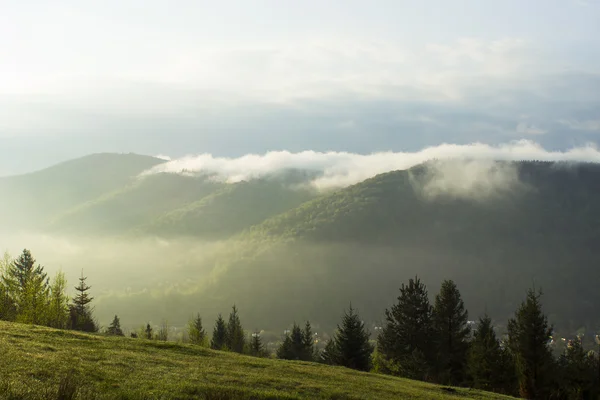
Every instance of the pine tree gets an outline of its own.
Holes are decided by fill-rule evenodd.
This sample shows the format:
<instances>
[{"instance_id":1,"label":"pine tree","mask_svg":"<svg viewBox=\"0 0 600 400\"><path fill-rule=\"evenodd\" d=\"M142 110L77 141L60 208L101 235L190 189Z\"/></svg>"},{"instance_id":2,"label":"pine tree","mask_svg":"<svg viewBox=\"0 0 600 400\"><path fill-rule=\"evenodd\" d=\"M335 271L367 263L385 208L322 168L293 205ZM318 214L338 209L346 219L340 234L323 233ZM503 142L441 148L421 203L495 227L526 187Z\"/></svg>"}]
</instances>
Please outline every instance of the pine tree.
<instances>
[{"instance_id":1,"label":"pine tree","mask_svg":"<svg viewBox=\"0 0 600 400\"><path fill-rule=\"evenodd\" d=\"M432 364L432 308L429 302L426 287L418 278L408 280L408 285L402 284L397 304L392 306L391 310L386 310L386 324L378 338L378 350L382 356L388 363L401 367L396 373L409 378L424 380L429 377Z\"/></svg>"},{"instance_id":2,"label":"pine tree","mask_svg":"<svg viewBox=\"0 0 600 400\"><path fill-rule=\"evenodd\" d=\"M41 265L35 266L36 261L29 250L24 249L21 255L9 265L6 274L5 283L7 291L13 299L15 307L15 320L25 323L40 324L47 324L47 308L49 301L49 284L46 273Z\"/></svg>"},{"instance_id":3,"label":"pine tree","mask_svg":"<svg viewBox=\"0 0 600 400\"><path fill-rule=\"evenodd\" d=\"M206 333L202 325L202 320L199 313L197 316L194 320L189 321L188 326L188 335L191 343L199 345L206 345Z\"/></svg>"},{"instance_id":4,"label":"pine tree","mask_svg":"<svg viewBox=\"0 0 600 400\"><path fill-rule=\"evenodd\" d=\"M227 325L221 315L219 314L215 324L211 341L211 348L217 350L223 350L227 349L227 341L228 343L227 334L228 330Z\"/></svg>"},{"instance_id":5,"label":"pine tree","mask_svg":"<svg viewBox=\"0 0 600 400\"><path fill-rule=\"evenodd\" d=\"M440 292L436 297L433 312L433 323L436 357L436 379L439 384L461 385L465 379L465 369L470 331L468 324L468 314L458 288L452 280L445 280L441 286Z\"/></svg>"},{"instance_id":6,"label":"pine tree","mask_svg":"<svg viewBox=\"0 0 600 400\"><path fill-rule=\"evenodd\" d=\"M111 335L120 336L124 336L124 334L120 326L120 321L117 315L115 315L113 320L107 330L107 334Z\"/></svg>"},{"instance_id":7,"label":"pine tree","mask_svg":"<svg viewBox=\"0 0 600 400\"><path fill-rule=\"evenodd\" d=\"M67 286L67 282L64 273L59 271L57 272L52 281L50 288L50 299L48 321L49 326L60 329L66 329L68 324L69 316L69 304L68 306L69 299L65 292Z\"/></svg>"},{"instance_id":8,"label":"pine tree","mask_svg":"<svg viewBox=\"0 0 600 400\"><path fill-rule=\"evenodd\" d=\"M514 373L514 368L510 359L510 355L502 348L492 325L492 321L489 316L485 315L478 322L477 327L473 333L473 338L468 352L467 367L467 372L471 385L476 388L488 391L492 391L509 395L515 394Z\"/></svg>"},{"instance_id":9,"label":"pine tree","mask_svg":"<svg viewBox=\"0 0 600 400\"><path fill-rule=\"evenodd\" d=\"M238 353L243 353L245 345L245 337L244 333L238 313L236 306L234 305L230 314L229 319L227 326L227 339L226 343L228 348L232 351Z\"/></svg>"},{"instance_id":10,"label":"pine tree","mask_svg":"<svg viewBox=\"0 0 600 400\"><path fill-rule=\"evenodd\" d=\"M293 360L312 361L312 342L308 348L307 335L307 330L302 330L298 324L294 323L291 333L287 334L282 343L277 351L277 357L281 359ZM310 332L310 324L307 324L307 326ZM311 335L312 337L312 333L308 332Z\"/></svg>"},{"instance_id":11,"label":"pine tree","mask_svg":"<svg viewBox=\"0 0 600 400\"><path fill-rule=\"evenodd\" d=\"M527 399L537 399L548 398L550 385L552 377L553 359L549 346L549 339L552 333L552 327L548 325L547 317L543 314L540 300L541 292L536 293L534 289L530 289L525 300L515 313L515 317L508 322L508 344L515 361L520 396Z\"/></svg>"},{"instance_id":12,"label":"pine tree","mask_svg":"<svg viewBox=\"0 0 600 400\"><path fill-rule=\"evenodd\" d=\"M337 346L335 341L335 337L332 337L326 344L325 348L320 352L319 362L329 365L337 365L338 363Z\"/></svg>"},{"instance_id":13,"label":"pine tree","mask_svg":"<svg viewBox=\"0 0 600 400\"><path fill-rule=\"evenodd\" d=\"M144 338L151 340L154 338L153 333L153 329L149 323L148 322L144 331Z\"/></svg>"},{"instance_id":14,"label":"pine tree","mask_svg":"<svg viewBox=\"0 0 600 400\"><path fill-rule=\"evenodd\" d=\"M283 341L276 351L276 357L279 359L292 360L297 359L294 354L292 340L290 335L286 334Z\"/></svg>"},{"instance_id":15,"label":"pine tree","mask_svg":"<svg viewBox=\"0 0 600 400\"><path fill-rule=\"evenodd\" d=\"M260 334L260 332L256 331L252 334L252 337L250 345L250 353L252 356L259 357L264 357L265 355L265 351Z\"/></svg>"},{"instance_id":16,"label":"pine tree","mask_svg":"<svg viewBox=\"0 0 600 400\"><path fill-rule=\"evenodd\" d=\"M15 287L10 278L9 271L12 264L12 259L8 253L4 253L4 255L0 260L0 320L13 321L16 319L17 307L15 300Z\"/></svg>"},{"instance_id":17,"label":"pine tree","mask_svg":"<svg viewBox=\"0 0 600 400\"><path fill-rule=\"evenodd\" d=\"M371 356L374 349L369 342L370 333L366 329L358 314L350 305L349 310L345 312L342 321L342 325L338 327L337 333L334 340L336 357L334 364L344 366L353 369L364 371L369 371L371 368Z\"/></svg>"},{"instance_id":18,"label":"pine tree","mask_svg":"<svg viewBox=\"0 0 600 400\"><path fill-rule=\"evenodd\" d=\"M91 287L86 284L87 277L83 277L83 272L79 279L79 283L75 288L78 293L76 295L72 301L72 305L70 306L71 322L72 329L87 332L97 332L98 328L97 324L93 318L90 304L93 299L94 298L89 296L88 292Z\"/></svg>"},{"instance_id":19,"label":"pine tree","mask_svg":"<svg viewBox=\"0 0 600 400\"><path fill-rule=\"evenodd\" d=\"M589 355L584 349L580 340L574 340L569 343L566 349L559 359L558 364L560 371L560 391L563 396L568 399L595 399L600 394L594 384L597 377L598 370L594 357Z\"/></svg>"},{"instance_id":20,"label":"pine tree","mask_svg":"<svg viewBox=\"0 0 600 400\"><path fill-rule=\"evenodd\" d=\"M303 354L301 359L307 361L313 361L314 347L314 340L311 325L309 321L306 321L305 326L303 333Z\"/></svg>"}]
</instances>

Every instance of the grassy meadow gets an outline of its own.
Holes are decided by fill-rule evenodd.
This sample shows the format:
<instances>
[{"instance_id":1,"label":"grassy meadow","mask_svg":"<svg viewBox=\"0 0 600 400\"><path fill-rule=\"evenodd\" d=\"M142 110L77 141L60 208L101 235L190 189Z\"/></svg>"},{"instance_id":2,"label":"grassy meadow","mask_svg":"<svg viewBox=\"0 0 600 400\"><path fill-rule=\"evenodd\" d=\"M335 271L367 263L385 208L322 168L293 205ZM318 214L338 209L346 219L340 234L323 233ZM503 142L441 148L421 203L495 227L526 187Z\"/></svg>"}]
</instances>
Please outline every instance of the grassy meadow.
<instances>
[{"instance_id":1,"label":"grassy meadow","mask_svg":"<svg viewBox=\"0 0 600 400\"><path fill-rule=\"evenodd\" d=\"M0 321L0 399L234 399L491 399L500 399L508 397L467 389L442 387L420 382L311 363L256 358L202 348L193 345L94 335Z\"/></svg>"}]
</instances>

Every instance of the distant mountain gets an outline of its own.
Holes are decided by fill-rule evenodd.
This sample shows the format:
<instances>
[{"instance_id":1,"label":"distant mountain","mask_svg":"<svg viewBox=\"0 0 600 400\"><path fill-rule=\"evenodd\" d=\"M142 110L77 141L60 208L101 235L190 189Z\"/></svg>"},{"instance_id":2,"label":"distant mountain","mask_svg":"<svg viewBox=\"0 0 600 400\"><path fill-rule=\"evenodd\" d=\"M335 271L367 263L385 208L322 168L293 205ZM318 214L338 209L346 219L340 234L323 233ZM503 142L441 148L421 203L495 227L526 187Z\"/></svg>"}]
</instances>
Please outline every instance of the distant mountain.
<instances>
[{"instance_id":1,"label":"distant mountain","mask_svg":"<svg viewBox=\"0 0 600 400\"><path fill-rule=\"evenodd\" d=\"M399 285L417 274L425 280L433 297L443 279L455 279L474 318L484 311L505 322L531 285L544 289L544 303L552 321L562 327L595 329L600 320L597 314L600 249L600 165L535 162L512 162L432 161L407 170L383 174L343 189L318 194L307 183L319 174L305 171L291 171L235 184L222 183L209 176L190 176L165 173L139 176L143 172L164 161L152 157L102 154L80 159L29 175L0 179L0 231L26 229L74 238L85 236L119 237L120 251L133 241L149 241L122 261L119 254L109 257L112 247L94 242L87 250L91 265L111 265L131 277L123 285L138 287L140 292L103 296L99 308L137 323L143 309L149 319L169 316L172 323L185 322L191 313L204 310L210 318L235 303L243 306L245 317L259 326L279 327L297 319L310 319L323 324L335 321L351 301L364 317L374 322L397 296ZM98 264L92 262L94 248L102 255ZM138 267L157 270L140 275Z\"/></svg>"},{"instance_id":2,"label":"distant mountain","mask_svg":"<svg viewBox=\"0 0 600 400\"><path fill-rule=\"evenodd\" d=\"M0 178L0 230L6 230L41 227L45 225L59 213L63 212L84 202L89 201L121 188L129 183L142 172L165 161L157 158L132 154L95 154L66 162L40 171L28 174L10 177Z\"/></svg>"}]
</instances>

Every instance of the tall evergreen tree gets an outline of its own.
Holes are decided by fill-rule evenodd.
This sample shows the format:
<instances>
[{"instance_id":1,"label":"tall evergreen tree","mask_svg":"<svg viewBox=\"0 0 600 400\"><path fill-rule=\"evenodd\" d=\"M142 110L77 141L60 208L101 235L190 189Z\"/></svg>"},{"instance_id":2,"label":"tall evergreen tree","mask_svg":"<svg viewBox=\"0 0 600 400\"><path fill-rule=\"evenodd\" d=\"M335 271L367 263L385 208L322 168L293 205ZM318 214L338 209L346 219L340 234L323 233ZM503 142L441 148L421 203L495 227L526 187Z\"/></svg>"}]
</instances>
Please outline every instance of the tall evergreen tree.
<instances>
[{"instance_id":1,"label":"tall evergreen tree","mask_svg":"<svg viewBox=\"0 0 600 400\"><path fill-rule=\"evenodd\" d=\"M385 360L398 366L397 374L414 379L425 380L429 378L433 362L432 357L432 308L429 302L426 287L417 276L415 279L410 279L408 285L402 284L398 301L390 310L386 310L386 323L378 339L378 350Z\"/></svg>"},{"instance_id":2,"label":"tall evergreen tree","mask_svg":"<svg viewBox=\"0 0 600 400\"><path fill-rule=\"evenodd\" d=\"M67 282L64 273L59 271L57 272L52 281L50 288L50 300L48 312L48 320L49 326L60 329L66 329L68 325L69 315L69 298L65 293Z\"/></svg>"},{"instance_id":3,"label":"tall evergreen tree","mask_svg":"<svg viewBox=\"0 0 600 400\"><path fill-rule=\"evenodd\" d=\"M267 354L266 353L260 334L260 332L256 331L252 334L252 337L250 345L250 353L252 356L259 357L263 357Z\"/></svg>"},{"instance_id":4,"label":"tall evergreen tree","mask_svg":"<svg viewBox=\"0 0 600 400\"><path fill-rule=\"evenodd\" d=\"M560 394L567 399L595 399L600 397L599 388L595 385L598 372L597 366L593 355L589 355L584 349L580 340L573 340L568 345L563 354L559 357L558 364L560 374L559 378Z\"/></svg>"},{"instance_id":5,"label":"tall evergreen tree","mask_svg":"<svg viewBox=\"0 0 600 400\"><path fill-rule=\"evenodd\" d=\"M314 341L312 329L310 322L306 320L305 327L303 333L303 349L304 355L303 353L302 359L306 361L313 361L314 347Z\"/></svg>"},{"instance_id":6,"label":"tall evergreen tree","mask_svg":"<svg viewBox=\"0 0 600 400\"><path fill-rule=\"evenodd\" d=\"M470 331L468 324L468 314L456 284L450 280L445 280L441 286L440 292L436 295L433 312L433 323L436 357L435 369L437 382L442 384L461 385L465 379L465 369Z\"/></svg>"},{"instance_id":7,"label":"tall evergreen tree","mask_svg":"<svg viewBox=\"0 0 600 400\"><path fill-rule=\"evenodd\" d=\"M511 395L515 394L515 386L514 366L507 351L502 348L493 328L491 318L485 314L478 322L477 327L473 333L473 337L468 354L467 369L468 378L472 386L478 389Z\"/></svg>"},{"instance_id":8,"label":"tall evergreen tree","mask_svg":"<svg viewBox=\"0 0 600 400\"><path fill-rule=\"evenodd\" d=\"M325 348L321 352L319 356L319 362L330 365L337 365L338 359L337 350L337 346L335 341L335 337L332 337L326 344Z\"/></svg>"},{"instance_id":9,"label":"tall evergreen tree","mask_svg":"<svg viewBox=\"0 0 600 400\"><path fill-rule=\"evenodd\" d=\"M313 345L312 340L309 344L307 337L312 335L309 322L306 326L304 330L298 325L294 323L290 334L286 334L284 340L277 351L277 357L281 359L295 360L312 361L313 355L312 348L313 350Z\"/></svg>"},{"instance_id":10,"label":"tall evergreen tree","mask_svg":"<svg viewBox=\"0 0 600 400\"><path fill-rule=\"evenodd\" d=\"M92 315L92 311L90 304L93 299L87 292L92 288L86 284L87 277L83 277L83 270L78 284L75 288L77 292L75 297L73 299L70 307L71 329L89 332L94 332L98 331L98 326Z\"/></svg>"},{"instance_id":11,"label":"tall evergreen tree","mask_svg":"<svg viewBox=\"0 0 600 400\"><path fill-rule=\"evenodd\" d=\"M188 323L188 335L191 343L199 345L205 345L207 336L202 324L202 320L199 313L197 317Z\"/></svg>"},{"instance_id":12,"label":"tall evergreen tree","mask_svg":"<svg viewBox=\"0 0 600 400\"><path fill-rule=\"evenodd\" d=\"M364 371L369 371L371 368L371 356L374 349L369 342L370 334L365 327L359 316L351 306L348 311L344 313L341 326L338 325L337 333L334 340L336 357L335 358L334 364L344 366L353 369Z\"/></svg>"},{"instance_id":13,"label":"tall evergreen tree","mask_svg":"<svg viewBox=\"0 0 600 400\"><path fill-rule=\"evenodd\" d=\"M227 325L223 318L222 318L221 314L219 314L215 324L211 341L211 348L217 350L223 350L227 349L227 343L228 341L227 336L228 332Z\"/></svg>"},{"instance_id":14,"label":"tall evergreen tree","mask_svg":"<svg viewBox=\"0 0 600 400\"><path fill-rule=\"evenodd\" d=\"M238 353L243 353L246 341L245 335L243 330L236 306L234 305L230 314L229 319L227 326L227 334L226 343L228 348L232 351Z\"/></svg>"},{"instance_id":15,"label":"tall evergreen tree","mask_svg":"<svg viewBox=\"0 0 600 400\"><path fill-rule=\"evenodd\" d=\"M47 311L49 291L49 284L46 273L41 265L35 266L36 261L29 250L24 249L21 255L8 266L5 283L7 291L13 299L15 310L15 320L25 323L40 324L47 324Z\"/></svg>"},{"instance_id":16,"label":"tall evergreen tree","mask_svg":"<svg viewBox=\"0 0 600 400\"><path fill-rule=\"evenodd\" d=\"M16 319L17 309L15 291L15 286L10 279L9 270L12 264L12 259L8 253L4 253L4 256L0 260L0 320L13 321Z\"/></svg>"},{"instance_id":17,"label":"tall evergreen tree","mask_svg":"<svg viewBox=\"0 0 600 400\"><path fill-rule=\"evenodd\" d=\"M120 321L117 315L115 315L113 320L107 330L107 334L117 336L124 336L124 334L122 330L120 325Z\"/></svg>"},{"instance_id":18,"label":"tall evergreen tree","mask_svg":"<svg viewBox=\"0 0 600 400\"><path fill-rule=\"evenodd\" d=\"M530 289L525 300L515 313L515 317L508 322L508 344L515 361L515 366L519 388L519 394L525 399L548 399L551 380L552 379L553 359L549 345L552 328L548 323L547 318L542 311L541 298L541 292Z\"/></svg>"}]
</instances>

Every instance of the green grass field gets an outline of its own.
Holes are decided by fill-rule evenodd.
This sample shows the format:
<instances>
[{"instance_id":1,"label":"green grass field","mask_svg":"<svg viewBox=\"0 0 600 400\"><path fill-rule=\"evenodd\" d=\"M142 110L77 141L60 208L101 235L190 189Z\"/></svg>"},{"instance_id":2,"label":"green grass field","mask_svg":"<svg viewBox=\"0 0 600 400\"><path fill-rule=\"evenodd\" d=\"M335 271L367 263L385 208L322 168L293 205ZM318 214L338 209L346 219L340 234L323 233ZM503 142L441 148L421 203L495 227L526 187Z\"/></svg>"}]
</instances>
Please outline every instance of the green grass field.
<instances>
[{"instance_id":1,"label":"green grass field","mask_svg":"<svg viewBox=\"0 0 600 400\"><path fill-rule=\"evenodd\" d=\"M452 389L409 380L310 363L253 358L230 353L209 350L191 345L84 334L27 325L0 322L0 399L266 399L500 399L508 397L466 389Z\"/></svg>"}]
</instances>

